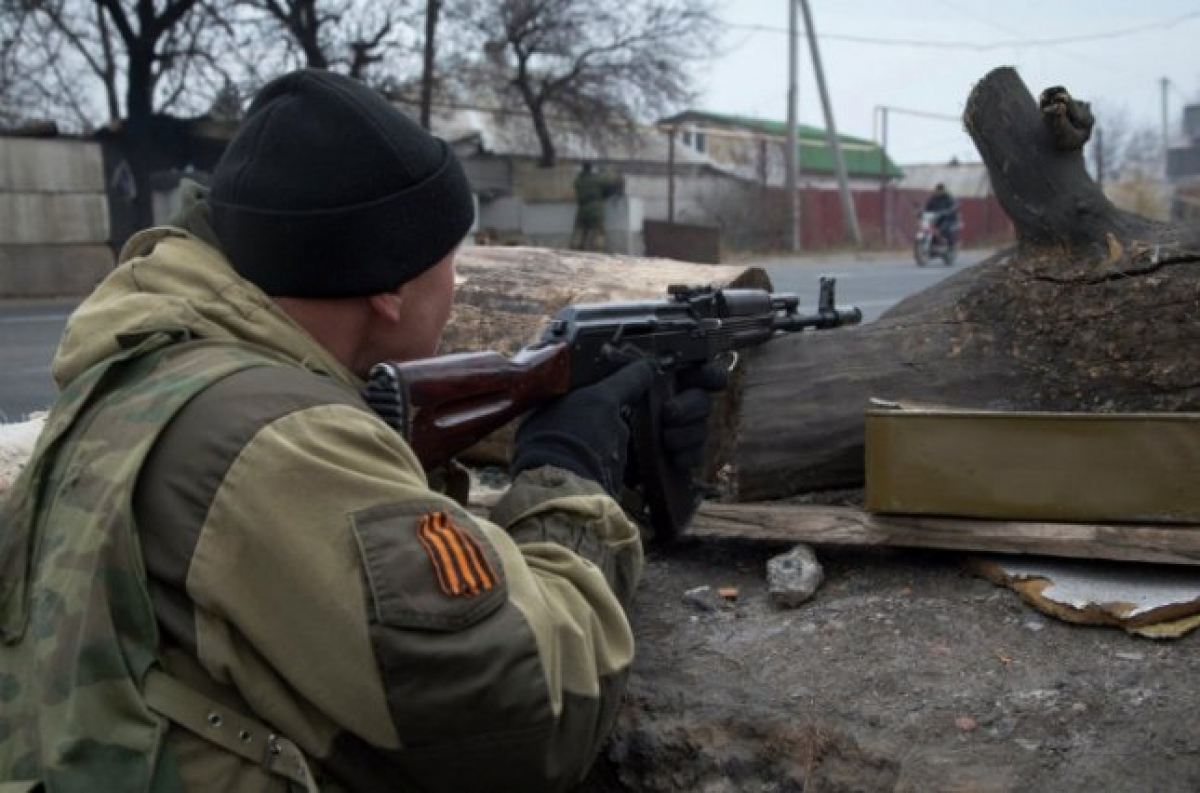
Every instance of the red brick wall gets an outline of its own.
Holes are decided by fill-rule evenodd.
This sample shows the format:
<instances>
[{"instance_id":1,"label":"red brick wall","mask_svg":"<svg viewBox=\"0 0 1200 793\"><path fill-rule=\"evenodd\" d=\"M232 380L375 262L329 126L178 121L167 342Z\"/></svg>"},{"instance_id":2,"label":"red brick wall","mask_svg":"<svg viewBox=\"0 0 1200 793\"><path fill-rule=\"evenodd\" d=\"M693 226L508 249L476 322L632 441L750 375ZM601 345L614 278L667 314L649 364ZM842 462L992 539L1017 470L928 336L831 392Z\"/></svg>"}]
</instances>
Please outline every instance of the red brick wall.
<instances>
[{"instance_id":1,"label":"red brick wall","mask_svg":"<svg viewBox=\"0 0 1200 793\"><path fill-rule=\"evenodd\" d=\"M928 195L926 191L889 189L886 195L880 190L859 190L852 193L859 226L865 245L870 248L905 248L915 233L918 213ZM816 250L847 247L851 244L843 218L839 190L807 188L801 191L800 214L801 247L806 250ZM1014 241L1012 226L995 196L983 198L958 198L963 222L962 241L967 246L1003 245ZM773 189L763 192L764 214L771 217L786 218L785 191ZM785 228L780 228L779 241L786 241Z\"/></svg>"}]
</instances>

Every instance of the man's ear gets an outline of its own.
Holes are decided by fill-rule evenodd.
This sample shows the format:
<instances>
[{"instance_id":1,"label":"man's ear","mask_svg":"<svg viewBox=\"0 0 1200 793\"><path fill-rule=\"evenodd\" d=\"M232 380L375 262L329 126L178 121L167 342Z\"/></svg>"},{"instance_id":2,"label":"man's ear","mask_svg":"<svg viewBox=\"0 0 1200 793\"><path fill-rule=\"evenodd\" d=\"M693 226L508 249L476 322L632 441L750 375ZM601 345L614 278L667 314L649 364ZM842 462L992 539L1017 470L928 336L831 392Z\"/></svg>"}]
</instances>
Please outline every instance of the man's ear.
<instances>
[{"instance_id":1,"label":"man's ear","mask_svg":"<svg viewBox=\"0 0 1200 793\"><path fill-rule=\"evenodd\" d=\"M403 284L395 290L376 294L369 297L368 302L373 312L390 323L398 322L402 314L401 308L406 294Z\"/></svg>"}]
</instances>

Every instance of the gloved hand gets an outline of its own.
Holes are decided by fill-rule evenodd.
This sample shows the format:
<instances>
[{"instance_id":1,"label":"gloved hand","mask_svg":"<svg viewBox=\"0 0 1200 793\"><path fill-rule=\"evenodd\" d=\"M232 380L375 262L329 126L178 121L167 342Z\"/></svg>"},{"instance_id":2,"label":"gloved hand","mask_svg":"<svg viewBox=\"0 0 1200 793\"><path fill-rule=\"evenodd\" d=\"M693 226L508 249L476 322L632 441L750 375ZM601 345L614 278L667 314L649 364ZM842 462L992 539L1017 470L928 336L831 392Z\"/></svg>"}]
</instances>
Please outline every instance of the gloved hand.
<instances>
[{"instance_id":1,"label":"gloved hand","mask_svg":"<svg viewBox=\"0 0 1200 793\"><path fill-rule=\"evenodd\" d=\"M663 407L661 415L662 444L669 464L678 469L690 471L703 462L708 433L707 422L713 406L713 394L724 389L728 383L728 369L720 362L712 362L682 375L679 384L680 390Z\"/></svg>"},{"instance_id":2,"label":"gloved hand","mask_svg":"<svg viewBox=\"0 0 1200 793\"><path fill-rule=\"evenodd\" d=\"M627 365L605 379L586 387L575 390L535 411L525 420L517 431L511 472L514 477L522 471L546 465L562 468L598 483L615 496L621 485L626 465L630 430L626 420L632 408L648 391L656 374L655 365L648 359L641 359Z\"/></svg>"}]
</instances>

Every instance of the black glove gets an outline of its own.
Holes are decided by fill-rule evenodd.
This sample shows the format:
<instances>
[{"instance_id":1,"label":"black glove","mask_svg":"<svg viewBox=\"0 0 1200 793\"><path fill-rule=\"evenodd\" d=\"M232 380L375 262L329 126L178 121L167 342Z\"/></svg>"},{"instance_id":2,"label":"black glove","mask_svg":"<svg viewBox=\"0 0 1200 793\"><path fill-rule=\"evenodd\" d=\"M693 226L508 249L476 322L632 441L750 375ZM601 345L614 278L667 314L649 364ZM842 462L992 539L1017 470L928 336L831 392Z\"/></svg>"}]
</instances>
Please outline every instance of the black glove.
<instances>
[{"instance_id":1,"label":"black glove","mask_svg":"<svg viewBox=\"0 0 1200 793\"><path fill-rule=\"evenodd\" d=\"M707 422L713 406L713 393L723 390L728 382L728 370L721 362L713 362L683 374L680 379L679 390L663 407L661 415L661 431L663 448L670 464L675 468L690 471L703 462L708 432Z\"/></svg>"},{"instance_id":2,"label":"black glove","mask_svg":"<svg viewBox=\"0 0 1200 793\"><path fill-rule=\"evenodd\" d=\"M535 411L525 420L517 431L511 472L514 477L522 471L550 464L568 470L597 483L616 496L625 472L630 429L626 421L633 405L646 394L656 374L655 365L647 358L629 364L607 378L589 386L575 390Z\"/></svg>"}]
</instances>

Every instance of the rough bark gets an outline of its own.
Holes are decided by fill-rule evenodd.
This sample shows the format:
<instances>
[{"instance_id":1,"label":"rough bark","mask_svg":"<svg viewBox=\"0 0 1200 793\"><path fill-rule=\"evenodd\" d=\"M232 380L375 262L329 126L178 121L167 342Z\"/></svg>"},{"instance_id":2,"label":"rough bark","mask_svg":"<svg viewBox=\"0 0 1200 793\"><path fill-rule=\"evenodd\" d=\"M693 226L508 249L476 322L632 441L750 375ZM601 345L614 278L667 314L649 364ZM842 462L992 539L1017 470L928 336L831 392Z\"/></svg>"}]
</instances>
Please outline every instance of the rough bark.
<instances>
[{"instance_id":1,"label":"rough bark","mask_svg":"<svg viewBox=\"0 0 1200 793\"><path fill-rule=\"evenodd\" d=\"M749 357L735 457L734 487L739 501L772 500L812 491L861 485L863 478L863 414L872 398L917 401L974 408L1074 411L1182 411L1200 408L1200 227L1157 223L1115 208L1086 173L1080 147L1090 127L1087 107L1070 99L1062 88L1048 89L1037 103L1011 68L993 70L972 90L964 121L988 168L994 191L1015 225L1018 245L897 304L875 323L821 334L801 334L776 340Z\"/></svg>"}]
</instances>

